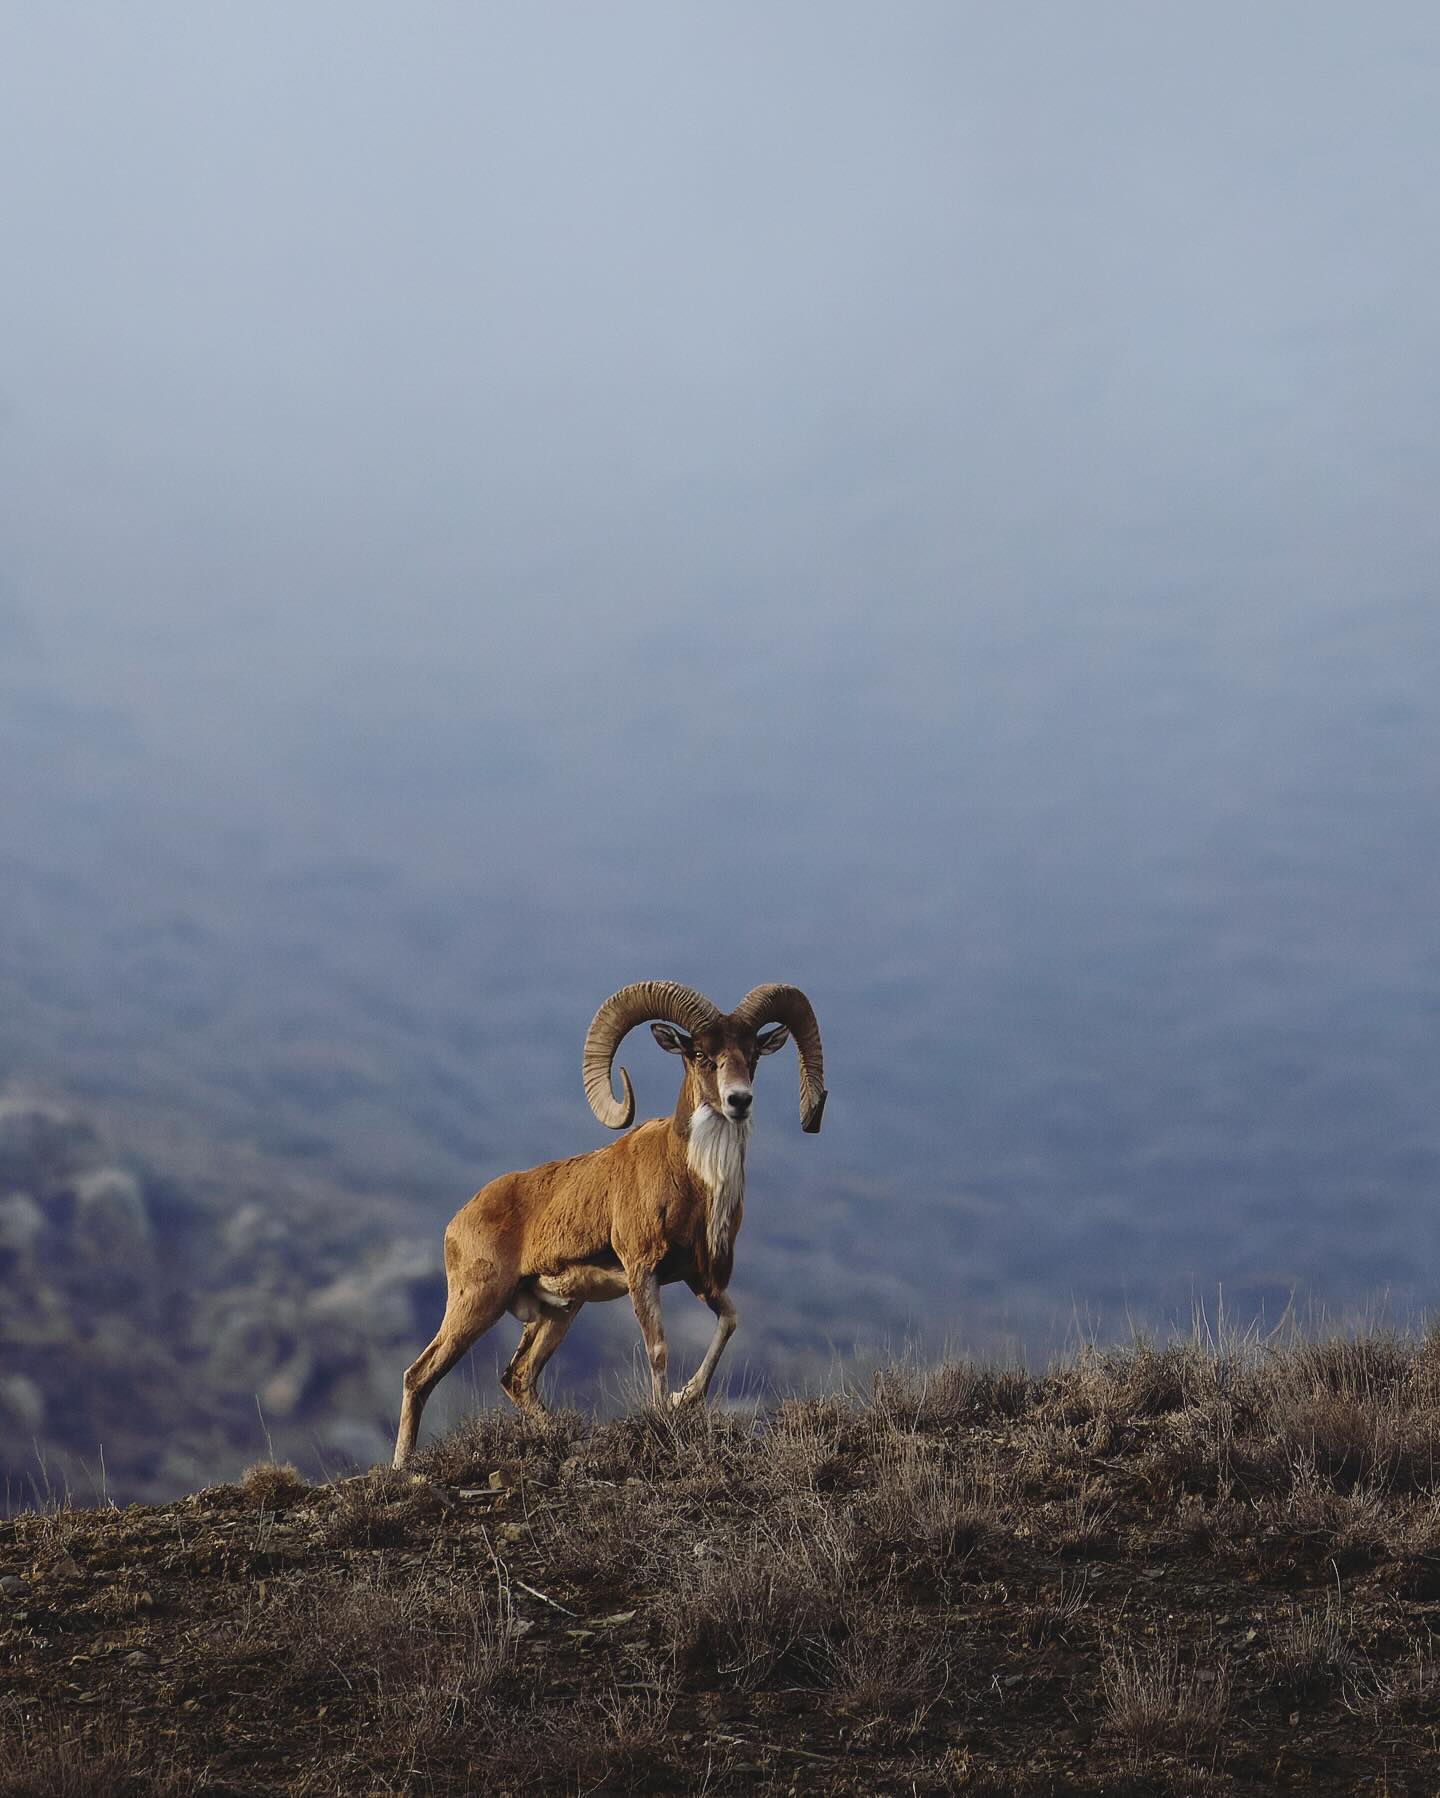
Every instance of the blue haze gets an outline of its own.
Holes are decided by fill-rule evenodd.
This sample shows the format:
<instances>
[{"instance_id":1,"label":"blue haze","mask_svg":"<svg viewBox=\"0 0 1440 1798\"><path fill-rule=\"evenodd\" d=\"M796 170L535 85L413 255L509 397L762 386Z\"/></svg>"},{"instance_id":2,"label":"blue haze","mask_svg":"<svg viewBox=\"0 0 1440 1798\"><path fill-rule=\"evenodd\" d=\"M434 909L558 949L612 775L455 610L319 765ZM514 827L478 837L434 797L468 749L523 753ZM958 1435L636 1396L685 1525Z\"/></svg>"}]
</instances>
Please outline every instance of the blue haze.
<instances>
[{"instance_id":1,"label":"blue haze","mask_svg":"<svg viewBox=\"0 0 1440 1798\"><path fill-rule=\"evenodd\" d=\"M799 981L821 1013L833 1099L818 1140L794 1129L792 1072L768 1065L742 1269L782 1338L786 1283L804 1287L811 1336L884 1328L1047 1341L1073 1312L1157 1317L1224 1288L1236 1305L1434 1303L1440 1134L1440 615L1435 594L1440 508L1440 24L1430 6L658 6L158 6L31 9L9 23L0 84L6 280L0 293L0 1071L175 1115L397 1197L427 1230L488 1173L598 1141L576 1077L580 1035L597 1001L629 978L679 977L728 1003L760 979ZM626 1054L646 1110L669 1108L673 1065L637 1039Z\"/></svg>"}]
</instances>

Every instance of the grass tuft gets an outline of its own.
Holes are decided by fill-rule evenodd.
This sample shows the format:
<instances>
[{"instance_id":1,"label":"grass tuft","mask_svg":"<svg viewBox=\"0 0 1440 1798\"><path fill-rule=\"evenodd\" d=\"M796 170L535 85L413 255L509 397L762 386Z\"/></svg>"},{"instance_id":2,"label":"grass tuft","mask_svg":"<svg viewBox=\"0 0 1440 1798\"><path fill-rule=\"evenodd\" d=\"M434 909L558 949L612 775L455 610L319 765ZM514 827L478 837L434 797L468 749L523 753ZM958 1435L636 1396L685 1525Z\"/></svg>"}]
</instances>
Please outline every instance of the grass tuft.
<instances>
[{"instance_id":1,"label":"grass tuft","mask_svg":"<svg viewBox=\"0 0 1440 1798\"><path fill-rule=\"evenodd\" d=\"M310 1489L308 1483L292 1464L263 1461L251 1465L242 1476L240 1483L246 1501L263 1510L280 1510L294 1504L307 1495Z\"/></svg>"}]
</instances>

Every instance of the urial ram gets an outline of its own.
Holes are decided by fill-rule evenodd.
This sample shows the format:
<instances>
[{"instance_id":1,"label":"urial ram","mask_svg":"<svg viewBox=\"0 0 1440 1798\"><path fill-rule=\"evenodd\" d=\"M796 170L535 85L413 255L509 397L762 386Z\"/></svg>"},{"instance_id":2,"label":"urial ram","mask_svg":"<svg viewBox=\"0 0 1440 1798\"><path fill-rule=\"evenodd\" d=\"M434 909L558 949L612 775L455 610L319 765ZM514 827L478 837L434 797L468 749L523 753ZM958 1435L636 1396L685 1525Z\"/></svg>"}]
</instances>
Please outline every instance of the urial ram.
<instances>
[{"instance_id":1,"label":"urial ram","mask_svg":"<svg viewBox=\"0 0 1440 1798\"><path fill-rule=\"evenodd\" d=\"M589 1103L600 1122L627 1135L588 1154L501 1176L483 1188L452 1218L444 1239L448 1302L438 1334L406 1372L394 1465L403 1467L413 1449L424 1405L437 1383L507 1310L524 1323L519 1344L502 1377L504 1391L521 1410L541 1411L535 1381L584 1303L630 1296L645 1343L656 1402L665 1401L667 1356L658 1288L682 1280L715 1313L716 1331L698 1370L670 1402L679 1405L702 1401L737 1319L727 1291L742 1212L755 1066L793 1036L800 1062L800 1121L805 1132L818 1132L826 1098L820 1034L812 1007L799 988L779 983L757 987L728 1015L689 987L670 982L643 982L624 987L599 1007L585 1040L581 1073ZM621 1039L645 1020L662 1048L683 1058L683 1079L673 1115L631 1128L635 1107L630 1077L620 1069L623 1099L613 1097L612 1066Z\"/></svg>"}]
</instances>

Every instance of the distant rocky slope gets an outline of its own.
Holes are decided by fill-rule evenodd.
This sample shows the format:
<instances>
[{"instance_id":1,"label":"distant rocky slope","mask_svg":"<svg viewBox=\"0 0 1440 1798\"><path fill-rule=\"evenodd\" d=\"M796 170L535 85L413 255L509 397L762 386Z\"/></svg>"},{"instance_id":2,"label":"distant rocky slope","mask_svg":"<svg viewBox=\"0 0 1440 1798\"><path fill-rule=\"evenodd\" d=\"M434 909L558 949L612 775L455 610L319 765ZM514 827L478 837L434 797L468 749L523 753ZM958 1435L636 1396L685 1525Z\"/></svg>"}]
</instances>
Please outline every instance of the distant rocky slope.
<instances>
[{"instance_id":1,"label":"distant rocky slope","mask_svg":"<svg viewBox=\"0 0 1440 1798\"><path fill-rule=\"evenodd\" d=\"M387 1453L399 1371L429 1335L444 1300L437 1241L407 1238L380 1204L276 1175L263 1158L227 1153L223 1162L183 1140L140 1148L54 1097L13 1092L0 1098L0 1493L13 1505L43 1494L154 1500L240 1469L269 1448L317 1470L369 1463Z\"/></svg>"}]
</instances>

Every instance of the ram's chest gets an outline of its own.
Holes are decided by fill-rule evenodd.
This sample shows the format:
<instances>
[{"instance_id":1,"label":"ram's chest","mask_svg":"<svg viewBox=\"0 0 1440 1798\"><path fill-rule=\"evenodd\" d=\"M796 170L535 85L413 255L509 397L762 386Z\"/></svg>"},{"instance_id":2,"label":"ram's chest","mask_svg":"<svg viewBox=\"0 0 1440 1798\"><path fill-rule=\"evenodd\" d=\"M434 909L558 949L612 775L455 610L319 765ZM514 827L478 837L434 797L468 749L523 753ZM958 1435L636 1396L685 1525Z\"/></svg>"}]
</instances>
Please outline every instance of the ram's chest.
<instances>
[{"instance_id":1,"label":"ram's chest","mask_svg":"<svg viewBox=\"0 0 1440 1798\"><path fill-rule=\"evenodd\" d=\"M744 1200L746 1147L750 1129L750 1121L734 1122L721 1117L705 1106L692 1113L687 1154L689 1169L707 1193L707 1246L712 1264L729 1266Z\"/></svg>"}]
</instances>

